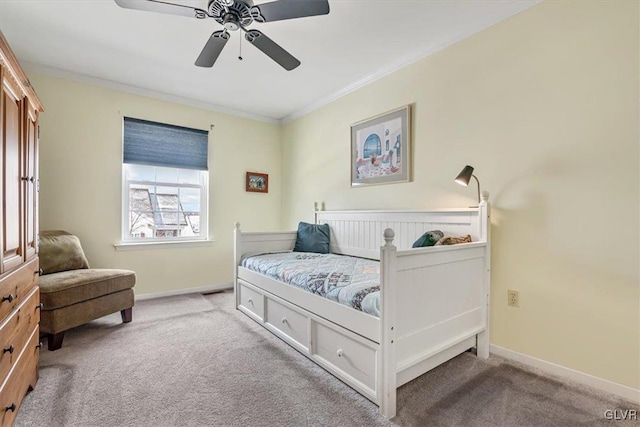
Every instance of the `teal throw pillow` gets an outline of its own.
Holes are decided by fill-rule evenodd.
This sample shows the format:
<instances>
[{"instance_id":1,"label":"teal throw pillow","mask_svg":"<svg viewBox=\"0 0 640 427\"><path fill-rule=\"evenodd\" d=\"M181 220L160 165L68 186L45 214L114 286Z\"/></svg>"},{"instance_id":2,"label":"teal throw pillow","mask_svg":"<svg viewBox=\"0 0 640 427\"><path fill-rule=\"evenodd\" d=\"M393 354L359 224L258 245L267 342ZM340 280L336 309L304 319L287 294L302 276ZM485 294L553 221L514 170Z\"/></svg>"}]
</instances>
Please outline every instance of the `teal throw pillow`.
<instances>
[{"instance_id":1,"label":"teal throw pillow","mask_svg":"<svg viewBox=\"0 0 640 427\"><path fill-rule=\"evenodd\" d=\"M444 237L444 233L439 230L433 230L426 232L415 241L412 246L414 248L433 246L442 238Z\"/></svg>"},{"instance_id":2,"label":"teal throw pillow","mask_svg":"<svg viewBox=\"0 0 640 427\"><path fill-rule=\"evenodd\" d=\"M300 222L298 226L296 244L295 242L294 252L308 252L325 254L329 253L330 229L328 224L311 224L303 222Z\"/></svg>"}]
</instances>

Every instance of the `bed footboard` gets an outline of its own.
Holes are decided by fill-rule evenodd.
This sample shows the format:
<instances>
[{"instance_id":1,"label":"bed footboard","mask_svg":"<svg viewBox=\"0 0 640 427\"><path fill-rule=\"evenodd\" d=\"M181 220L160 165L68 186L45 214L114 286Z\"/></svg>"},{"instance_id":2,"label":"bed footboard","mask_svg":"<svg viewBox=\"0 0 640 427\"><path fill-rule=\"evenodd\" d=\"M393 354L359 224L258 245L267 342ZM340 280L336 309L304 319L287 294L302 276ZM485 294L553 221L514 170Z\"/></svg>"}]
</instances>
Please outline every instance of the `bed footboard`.
<instances>
[{"instance_id":1,"label":"bed footboard","mask_svg":"<svg viewBox=\"0 0 640 427\"><path fill-rule=\"evenodd\" d=\"M425 254L420 251L403 251L398 253L397 262L397 307L403 308L396 313L397 333L396 357L397 361L398 387L434 367L432 357L454 346L467 346L463 351L476 345L476 336L486 330L487 306L487 295L484 288L484 258L487 250L485 242L446 248L440 251Z\"/></svg>"}]
</instances>

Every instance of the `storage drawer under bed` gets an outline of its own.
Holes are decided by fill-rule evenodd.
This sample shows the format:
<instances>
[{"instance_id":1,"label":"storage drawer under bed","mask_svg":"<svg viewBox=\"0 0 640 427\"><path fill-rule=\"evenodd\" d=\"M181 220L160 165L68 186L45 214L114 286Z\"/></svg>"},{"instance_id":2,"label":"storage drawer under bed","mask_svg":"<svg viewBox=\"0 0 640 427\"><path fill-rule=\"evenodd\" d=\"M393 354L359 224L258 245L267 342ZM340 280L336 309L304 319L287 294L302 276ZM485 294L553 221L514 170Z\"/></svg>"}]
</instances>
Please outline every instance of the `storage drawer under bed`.
<instances>
[{"instance_id":1,"label":"storage drawer under bed","mask_svg":"<svg viewBox=\"0 0 640 427\"><path fill-rule=\"evenodd\" d=\"M239 278L237 282L238 302L238 309L260 323L267 329L294 347L365 396L377 404L377 378L378 372L376 367L379 345L357 334L274 295Z\"/></svg>"},{"instance_id":2,"label":"storage drawer under bed","mask_svg":"<svg viewBox=\"0 0 640 427\"><path fill-rule=\"evenodd\" d=\"M256 320L262 321L264 317L264 296L258 291L248 286L245 282L238 280L237 290L239 293L239 297L238 301L239 305L239 309L252 317L258 318Z\"/></svg>"},{"instance_id":3,"label":"storage drawer under bed","mask_svg":"<svg viewBox=\"0 0 640 427\"><path fill-rule=\"evenodd\" d=\"M375 401L376 389L376 362L378 345L345 330L339 330L319 322L313 322L312 331L312 346L311 357L364 394L371 399Z\"/></svg>"},{"instance_id":4,"label":"storage drawer under bed","mask_svg":"<svg viewBox=\"0 0 640 427\"><path fill-rule=\"evenodd\" d=\"M286 303L277 301L268 295L266 301L265 322L270 329L275 329L273 332L280 336L288 342L304 352L308 352L309 344L309 317L304 314L300 308L295 309Z\"/></svg>"}]
</instances>

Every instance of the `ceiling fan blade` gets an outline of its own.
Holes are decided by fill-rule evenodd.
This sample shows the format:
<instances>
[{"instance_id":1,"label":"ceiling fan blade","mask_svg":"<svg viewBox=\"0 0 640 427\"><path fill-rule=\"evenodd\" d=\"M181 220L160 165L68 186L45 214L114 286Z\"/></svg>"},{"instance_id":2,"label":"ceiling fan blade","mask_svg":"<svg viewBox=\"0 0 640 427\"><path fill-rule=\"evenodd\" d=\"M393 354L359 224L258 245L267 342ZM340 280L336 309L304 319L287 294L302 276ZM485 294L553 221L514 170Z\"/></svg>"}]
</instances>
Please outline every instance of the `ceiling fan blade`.
<instances>
[{"instance_id":1,"label":"ceiling fan blade","mask_svg":"<svg viewBox=\"0 0 640 427\"><path fill-rule=\"evenodd\" d=\"M123 8L145 11L155 12L176 15L202 19L208 16L207 12L201 9L155 0L114 0L117 5Z\"/></svg>"},{"instance_id":2,"label":"ceiling fan blade","mask_svg":"<svg viewBox=\"0 0 640 427\"><path fill-rule=\"evenodd\" d=\"M247 30L245 37L247 40L272 59L288 71L291 71L300 65L300 61L294 57L288 52L261 32L257 30Z\"/></svg>"},{"instance_id":3,"label":"ceiling fan blade","mask_svg":"<svg viewBox=\"0 0 640 427\"><path fill-rule=\"evenodd\" d=\"M270 22L296 18L329 14L330 9L328 0L278 0L272 2L260 4L251 8L251 14L254 20L260 22Z\"/></svg>"},{"instance_id":4,"label":"ceiling fan blade","mask_svg":"<svg viewBox=\"0 0 640 427\"><path fill-rule=\"evenodd\" d=\"M216 61L229 39L231 35L225 30L214 32L208 40L196 61L194 65L201 67L212 67Z\"/></svg>"}]
</instances>

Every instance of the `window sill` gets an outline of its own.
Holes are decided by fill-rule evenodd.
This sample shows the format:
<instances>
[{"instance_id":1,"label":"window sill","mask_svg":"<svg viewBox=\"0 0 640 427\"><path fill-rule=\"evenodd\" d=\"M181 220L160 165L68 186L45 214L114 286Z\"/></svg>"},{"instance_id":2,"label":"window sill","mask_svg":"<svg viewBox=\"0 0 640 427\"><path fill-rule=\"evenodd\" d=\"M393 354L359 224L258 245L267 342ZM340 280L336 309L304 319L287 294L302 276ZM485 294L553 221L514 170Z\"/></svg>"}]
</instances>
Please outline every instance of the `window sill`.
<instances>
[{"instance_id":1,"label":"window sill","mask_svg":"<svg viewBox=\"0 0 640 427\"><path fill-rule=\"evenodd\" d=\"M157 249L174 248L212 246L216 240L210 239L208 240L190 240L143 242L120 242L113 245L116 251L125 251L138 250Z\"/></svg>"}]
</instances>

